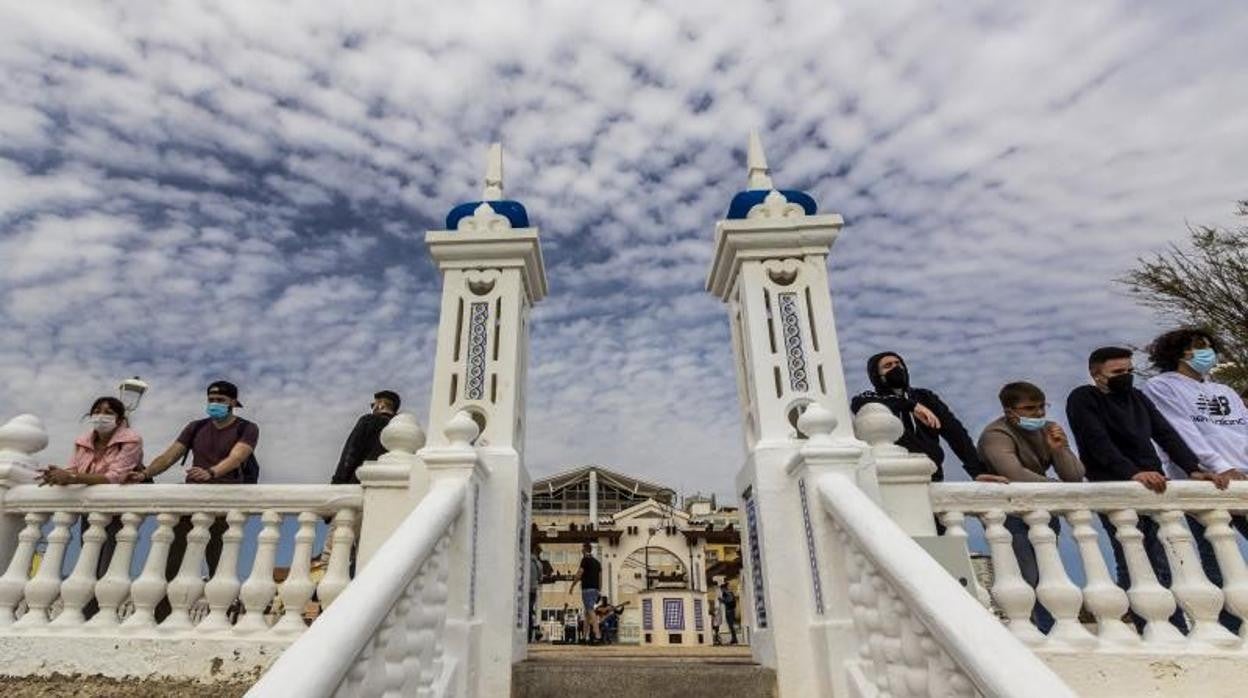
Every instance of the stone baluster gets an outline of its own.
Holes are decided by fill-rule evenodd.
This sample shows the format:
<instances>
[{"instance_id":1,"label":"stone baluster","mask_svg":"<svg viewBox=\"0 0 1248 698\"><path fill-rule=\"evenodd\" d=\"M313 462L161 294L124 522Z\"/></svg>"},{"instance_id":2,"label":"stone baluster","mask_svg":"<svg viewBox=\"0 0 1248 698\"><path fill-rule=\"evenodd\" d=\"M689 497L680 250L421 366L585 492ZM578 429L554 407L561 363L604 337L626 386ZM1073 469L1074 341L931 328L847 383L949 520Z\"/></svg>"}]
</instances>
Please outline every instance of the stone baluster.
<instances>
[{"instance_id":1,"label":"stone baluster","mask_svg":"<svg viewBox=\"0 0 1248 698\"><path fill-rule=\"evenodd\" d=\"M338 511L334 517L330 534L332 545L326 572L317 588L317 595L323 610L329 607L350 581L349 567L354 545L356 511L348 508Z\"/></svg>"},{"instance_id":2,"label":"stone baluster","mask_svg":"<svg viewBox=\"0 0 1248 698\"><path fill-rule=\"evenodd\" d=\"M278 620L273 629L276 634L299 634L306 628L304 620L304 611L315 590L315 585L310 576L310 561L315 538L315 526L318 516L311 512L303 512L298 515L299 528L295 536L295 545L292 560L286 580L281 584L280 593L284 608L283 616Z\"/></svg>"},{"instance_id":3,"label":"stone baluster","mask_svg":"<svg viewBox=\"0 0 1248 698\"><path fill-rule=\"evenodd\" d=\"M27 582L24 592L28 607L28 612L15 622L15 627L29 627L47 625L49 608L59 595L61 583L61 569L66 549L71 536L69 528L76 519L75 514L59 511L52 515L53 528L47 537L47 545L35 576Z\"/></svg>"},{"instance_id":4,"label":"stone baluster","mask_svg":"<svg viewBox=\"0 0 1248 698\"><path fill-rule=\"evenodd\" d=\"M88 527L82 534L82 545L72 573L61 585L62 613L50 624L56 627L77 626L84 624L83 607L92 599L97 581L96 575L99 558L103 544L107 537L105 529L112 519L111 515L93 511L87 517Z\"/></svg>"},{"instance_id":5,"label":"stone baluster","mask_svg":"<svg viewBox=\"0 0 1248 698\"><path fill-rule=\"evenodd\" d=\"M1037 510L1025 513L1024 520L1029 526L1028 536L1035 554L1039 575L1036 593L1039 601L1053 616L1055 623L1048 636L1050 643L1061 643L1076 647L1090 647L1096 645L1096 638L1084 629L1078 618L1083 599L1080 589L1069 579L1058 550L1056 534L1050 526L1051 516L1047 510Z\"/></svg>"},{"instance_id":6,"label":"stone baluster","mask_svg":"<svg viewBox=\"0 0 1248 698\"><path fill-rule=\"evenodd\" d=\"M1199 514L1199 518L1206 527L1206 536L1214 550L1223 578L1223 592L1228 609L1242 620L1248 619L1248 566L1240 552L1235 533L1230 527L1231 515L1227 510L1212 510ZM1240 637L1248 640L1248 622L1244 622L1240 629Z\"/></svg>"},{"instance_id":7,"label":"stone baluster","mask_svg":"<svg viewBox=\"0 0 1248 698\"><path fill-rule=\"evenodd\" d=\"M1103 642L1125 645L1139 645L1140 637L1132 627L1121 620L1129 609L1128 594L1113 582L1099 545L1097 530L1092 525L1093 515L1088 509L1070 511L1066 518L1073 528L1072 534L1077 543L1086 578L1083 594L1084 603L1097 620L1098 628L1098 638Z\"/></svg>"},{"instance_id":8,"label":"stone baluster","mask_svg":"<svg viewBox=\"0 0 1248 698\"><path fill-rule=\"evenodd\" d=\"M993 598L1007 617L1010 630L1024 643L1035 645L1044 641L1045 637L1032 622L1030 617L1035 603L1035 591L1022 576L1013 548L1011 532L1004 527L1005 513L999 509L984 513L985 534L990 546L994 577L991 593Z\"/></svg>"},{"instance_id":9,"label":"stone baluster","mask_svg":"<svg viewBox=\"0 0 1248 698\"><path fill-rule=\"evenodd\" d=\"M1171 589L1184 611L1193 620L1189 641L1202 642L1217 646L1232 646L1238 644L1238 638L1219 624L1218 619L1224 603L1223 591L1210 582L1205 574L1195 547L1193 536L1186 524L1184 512L1169 510L1158 513L1160 532L1163 538L1173 577Z\"/></svg>"},{"instance_id":10,"label":"stone baluster","mask_svg":"<svg viewBox=\"0 0 1248 698\"><path fill-rule=\"evenodd\" d=\"M28 513L25 517L25 525L18 537L18 543L4 575L0 579L0 627L5 627L13 624L15 610L21 601L28 581L36 545L42 536L42 526L48 515L44 513Z\"/></svg>"},{"instance_id":11,"label":"stone baluster","mask_svg":"<svg viewBox=\"0 0 1248 698\"><path fill-rule=\"evenodd\" d=\"M1184 637L1168 619L1176 609L1175 599L1169 590L1159 584L1143 544L1143 534L1138 527L1138 515L1133 509L1112 511L1108 516L1116 529L1116 536L1123 550L1131 581L1131 586L1127 593L1133 611L1146 622L1143 634L1144 642L1178 644L1184 643Z\"/></svg>"},{"instance_id":12,"label":"stone baluster","mask_svg":"<svg viewBox=\"0 0 1248 698\"><path fill-rule=\"evenodd\" d=\"M174 631L188 631L194 627L190 614L191 608L199 598L205 586L201 573L206 547L210 537L209 526L216 520L212 514L197 512L191 516L192 529L187 533L187 544L179 569L173 581L168 584L167 593L171 608L170 615L160 624L161 630Z\"/></svg>"},{"instance_id":13,"label":"stone baluster","mask_svg":"<svg viewBox=\"0 0 1248 698\"><path fill-rule=\"evenodd\" d=\"M946 528L944 536L960 541L964 549L969 549L968 542L968 534L965 528L965 516L963 512L957 511L945 511L938 515L942 525ZM976 580L972 580L972 586L975 596L985 608L991 609L991 597L986 589Z\"/></svg>"},{"instance_id":14,"label":"stone baluster","mask_svg":"<svg viewBox=\"0 0 1248 698\"><path fill-rule=\"evenodd\" d=\"M134 611L122 624L123 628L152 629L156 627L154 612L156 607L165 596L168 583L165 577L166 565L171 545L175 535L173 530L179 519L177 515L170 513L161 513L156 516L157 526L151 537L151 543L141 575L131 584L131 596L134 606Z\"/></svg>"},{"instance_id":15,"label":"stone baluster","mask_svg":"<svg viewBox=\"0 0 1248 698\"><path fill-rule=\"evenodd\" d=\"M280 536L279 529L281 517L276 511L266 511L261 515L262 529L258 537L257 550L251 572L242 587L241 596L246 611L235 626L235 632L242 634L265 632L269 628L264 614L266 609L275 597L277 585L274 581L274 568L277 544Z\"/></svg>"},{"instance_id":16,"label":"stone baluster","mask_svg":"<svg viewBox=\"0 0 1248 698\"><path fill-rule=\"evenodd\" d=\"M228 632L231 626L228 611L238 595L241 585L238 575L238 561L241 543L244 536L245 514L238 510L231 510L226 515L227 528L222 537L223 547L216 571L211 580L204 587L205 596L208 602L209 612L197 627L197 634Z\"/></svg>"},{"instance_id":17,"label":"stone baluster","mask_svg":"<svg viewBox=\"0 0 1248 698\"><path fill-rule=\"evenodd\" d=\"M138 530L143 517L135 513L123 513L121 517L122 526L117 535L117 544L105 575L95 583L95 596L100 609L93 618L88 621L86 627L95 630L114 628L119 625L118 610L130 594L131 585L130 568L133 555L139 534Z\"/></svg>"}]
</instances>

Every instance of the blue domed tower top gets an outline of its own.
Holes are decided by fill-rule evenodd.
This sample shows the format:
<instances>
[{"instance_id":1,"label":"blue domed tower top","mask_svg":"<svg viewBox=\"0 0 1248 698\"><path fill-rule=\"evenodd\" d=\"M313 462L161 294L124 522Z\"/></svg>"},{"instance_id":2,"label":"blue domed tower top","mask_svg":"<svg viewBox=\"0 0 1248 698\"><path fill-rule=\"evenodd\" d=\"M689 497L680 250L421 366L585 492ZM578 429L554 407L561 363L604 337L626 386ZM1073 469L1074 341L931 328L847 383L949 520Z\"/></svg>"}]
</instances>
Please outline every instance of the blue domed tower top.
<instances>
[{"instance_id":1,"label":"blue domed tower top","mask_svg":"<svg viewBox=\"0 0 1248 698\"><path fill-rule=\"evenodd\" d=\"M525 207L518 201L503 199L502 158L501 143L493 143L488 152L484 192L481 200L462 203L457 205L448 213L445 221L447 230L456 230L461 220L472 215L482 203L486 203L498 214L506 218L513 228L529 228L529 221Z\"/></svg>"},{"instance_id":2,"label":"blue domed tower top","mask_svg":"<svg viewBox=\"0 0 1248 698\"><path fill-rule=\"evenodd\" d=\"M759 136L754 130L750 135L747 162L749 170L747 189L736 194L731 201L726 218L730 220L747 218L750 211L754 206L762 204L767 196L774 188ZM788 202L801 205L806 215L814 215L817 211L817 204L809 194L796 190L777 190Z\"/></svg>"}]
</instances>

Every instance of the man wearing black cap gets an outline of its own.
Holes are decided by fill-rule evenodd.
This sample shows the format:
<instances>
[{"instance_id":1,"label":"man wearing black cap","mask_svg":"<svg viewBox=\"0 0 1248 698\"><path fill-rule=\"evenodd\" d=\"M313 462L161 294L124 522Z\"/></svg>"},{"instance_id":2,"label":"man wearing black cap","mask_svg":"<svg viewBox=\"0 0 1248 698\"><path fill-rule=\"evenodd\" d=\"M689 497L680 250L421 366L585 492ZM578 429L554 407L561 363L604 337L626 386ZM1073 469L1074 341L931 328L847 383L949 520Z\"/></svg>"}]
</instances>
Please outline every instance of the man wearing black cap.
<instances>
[{"instance_id":1,"label":"man wearing black cap","mask_svg":"<svg viewBox=\"0 0 1248 698\"><path fill-rule=\"evenodd\" d=\"M926 455L937 466L933 481L942 481L944 477L943 468L944 452L940 442L942 437L961 461L966 472L974 479L984 481L1007 482L1005 478L989 473L980 461L975 444L960 421L935 393L927 389L911 387L908 368L900 355L894 352L883 352L870 357L867 364L868 376L875 390L861 393L852 399L851 408L856 413L865 404L875 402L884 404L902 421L905 431L896 443L911 452Z\"/></svg>"},{"instance_id":2,"label":"man wearing black cap","mask_svg":"<svg viewBox=\"0 0 1248 698\"><path fill-rule=\"evenodd\" d=\"M205 419L193 421L186 425L174 443L152 461L137 477L150 479L160 474L177 462L186 462L188 455L192 462L186 471L185 482L189 484L235 484L254 483L260 471L253 454L259 437L258 425L234 415L235 410L242 407L236 385L227 381L215 381L208 386L206 393ZM171 580L178 574L187 545L187 535L192 527L189 517L183 517L175 527L166 567L166 577ZM217 517L209 528L210 537L204 554L210 576L214 575L223 547L223 537L228 525L223 517ZM163 620L171 610L167 599L161 601L155 610L157 621Z\"/></svg>"},{"instance_id":3,"label":"man wearing black cap","mask_svg":"<svg viewBox=\"0 0 1248 698\"><path fill-rule=\"evenodd\" d=\"M400 397L395 391L383 390L375 393L369 414L361 416L344 444L339 462L331 480L331 484L360 484L355 472L364 462L375 460L386 452L380 441L381 433L399 409L401 405Z\"/></svg>"}]
</instances>

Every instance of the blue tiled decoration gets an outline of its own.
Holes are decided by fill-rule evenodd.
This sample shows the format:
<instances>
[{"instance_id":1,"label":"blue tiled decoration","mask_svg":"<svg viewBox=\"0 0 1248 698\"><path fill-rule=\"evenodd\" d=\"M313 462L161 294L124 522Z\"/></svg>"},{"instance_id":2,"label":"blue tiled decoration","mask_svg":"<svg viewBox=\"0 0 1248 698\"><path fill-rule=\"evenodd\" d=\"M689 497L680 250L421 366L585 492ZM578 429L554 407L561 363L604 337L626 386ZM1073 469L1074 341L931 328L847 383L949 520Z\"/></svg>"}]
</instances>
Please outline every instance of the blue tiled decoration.
<instances>
[{"instance_id":1,"label":"blue tiled decoration","mask_svg":"<svg viewBox=\"0 0 1248 698\"><path fill-rule=\"evenodd\" d=\"M821 582L816 554L816 550L805 482L803 477L798 482L806 542L808 553L808 558L811 570L816 611L820 615L824 614L824 605Z\"/></svg>"},{"instance_id":2,"label":"blue tiled decoration","mask_svg":"<svg viewBox=\"0 0 1248 698\"><path fill-rule=\"evenodd\" d=\"M743 495L747 516L747 536L749 544L750 568L750 574L752 583L753 603L757 627L762 628L768 627L767 607L765 597L765 585L760 544L759 525L756 503L749 490Z\"/></svg>"},{"instance_id":3,"label":"blue tiled decoration","mask_svg":"<svg viewBox=\"0 0 1248 698\"><path fill-rule=\"evenodd\" d=\"M673 631L683 631L685 628L683 599L664 598L664 626L666 630Z\"/></svg>"}]
</instances>

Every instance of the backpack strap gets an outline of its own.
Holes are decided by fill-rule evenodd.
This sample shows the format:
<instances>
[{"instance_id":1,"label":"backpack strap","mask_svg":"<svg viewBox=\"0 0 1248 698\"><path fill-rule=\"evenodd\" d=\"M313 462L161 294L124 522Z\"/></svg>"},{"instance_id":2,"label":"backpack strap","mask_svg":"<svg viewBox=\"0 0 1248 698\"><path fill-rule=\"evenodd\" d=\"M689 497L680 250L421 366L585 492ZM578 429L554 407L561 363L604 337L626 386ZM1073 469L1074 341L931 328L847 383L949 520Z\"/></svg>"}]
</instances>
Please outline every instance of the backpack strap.
<instances>
[{"instance_id":1,"label":"backpack strap","mask_svg":"<svg viewBox=\"0 0 1248 698\"><path fill-rule=\"evenodd\" d=\"M194 442L198 434L210 419L201 419L191 423L194 425L192 429L188 444L186 445L186 449L179 463L180 466L184 466L187 459L192 453Z\"/></svg>"}]
</instances>

